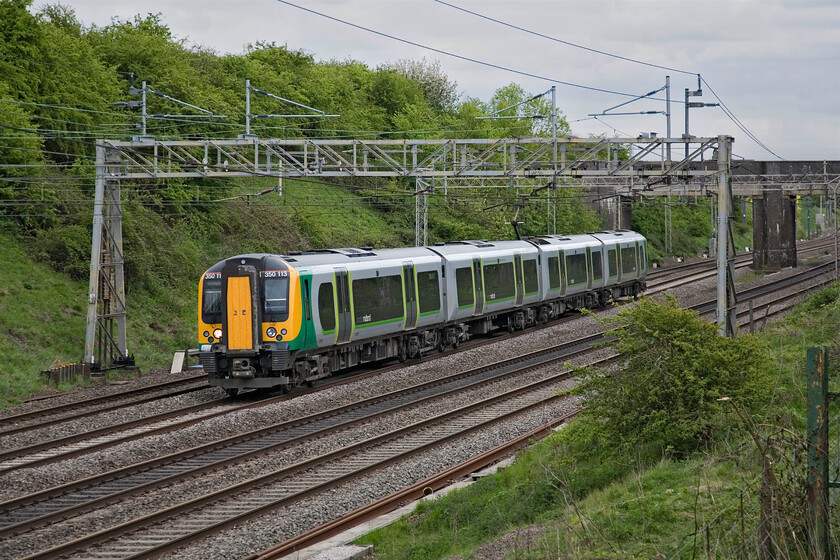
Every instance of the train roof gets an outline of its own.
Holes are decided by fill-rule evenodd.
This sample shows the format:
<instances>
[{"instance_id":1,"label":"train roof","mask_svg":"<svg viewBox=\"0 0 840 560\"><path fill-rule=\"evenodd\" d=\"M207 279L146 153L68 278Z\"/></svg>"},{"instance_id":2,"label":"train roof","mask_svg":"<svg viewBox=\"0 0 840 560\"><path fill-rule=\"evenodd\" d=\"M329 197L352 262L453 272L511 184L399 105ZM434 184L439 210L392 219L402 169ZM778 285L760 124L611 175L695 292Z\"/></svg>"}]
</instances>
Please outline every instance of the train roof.
<instances>
[{"instance_id":1,"label":"train roof","mask_svg":"<svg viewBox=\"0 0 840 560\"><path fill-rule=\"evenodd\" d=\"M424 247L397 248L375 249L368 247L361 248L341 248L302 252L292 252L281 256L282 259L296 267L300 267L376 261L406 259L420 259L426 257L434 257L433 253Z\"/></svg>"},{"instance_id":2,"label":"train roof","mask_svg":"<svg viewBox=\"0 0 840 560\"><path fill-rule=\"evenodd\" d=\"M643 236L637 232L629 230L618 230L614 231L603 231L593 232L591 235L605 241L609 240L620 243L631 241L636 241L645 240L644 236Z\"/></svg>"},{"instance_id":3,"label":"train roof","mask_svg":"<svg viewBox=\"0 0 840 560\"><path fill-rule=\"evenodd\" d=\"M597 244L601 242L610 243L618 243L644 240L644 237L636 232L628 230L618 230L616 231L599 231L586 234L568 235L545 235L535 236L527 238L528 241L544 249L555 248L573 248Z\"/></svg>"},{"instance_id":4,"label":"train roof","mask_svg":"<svg viewBox=\"0 0 840 560\"><path fill-rule=\"evenodd\" d=\"M348 264L356 262L368 262L410 259L415 261L442 257L493 253L497 251L519 250L529 252L533 251L536 247L543 249L593 245L599 242L615 242L645 240L643 236L631 230L620 230L616 231L602 231L579 235L545 235L529 237L522 240L507 240L497 241L473 240L437 243L433 246L417 247L375 249L370 247L329 249L283 254L256 253L239 255L231 258L263 258L268 257L279 259L296 268ZM225 260L211 267L211 271L220 270Z\"/></svg>"},{"instance_id":5,"label":"train roof","mask_svg":"<svg viewBox=\"0 0 840 560\"><path fill-rule=\"evenodd\" d=\"M470 241L461 241L442 243L438 243L427 248L444 257L458 255L482 253L491 253L497 251L505 251L518 249L532 251L533 245L525 241L519 240L491 241L479 240L474 240Z\"/></svg>"}]
</instances>

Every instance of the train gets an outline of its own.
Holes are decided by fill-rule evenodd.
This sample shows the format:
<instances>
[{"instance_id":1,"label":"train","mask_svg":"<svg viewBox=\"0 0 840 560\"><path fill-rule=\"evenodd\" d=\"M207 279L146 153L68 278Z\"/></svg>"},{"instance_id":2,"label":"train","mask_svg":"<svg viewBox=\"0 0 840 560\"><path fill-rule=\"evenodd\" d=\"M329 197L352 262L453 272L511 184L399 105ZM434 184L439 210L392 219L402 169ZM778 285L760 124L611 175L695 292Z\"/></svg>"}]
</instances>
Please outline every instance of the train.
<instances>
[{"instance_id":1,"label":"train","mask_svg":"<svg viewBox=\"0 0 840 560\"><path fill-rule=\"evenodd\" d=\"M492 241L478 240L447 242L423 247L374 249L370 247L329 249L283 254L242 254L220 261L203 273L198 286L198 329L199 359L210 383L235 396L242 389L287 389L312 383L349 367L390 359L404 361L432 352L455 348L472 337L501 330L516 331L555 319L567 311L601 307L620 297L636 296L644 290L648 270L646 238L635 231L619 230L576 235L542 235L513 240Z\"/></svg>"}]
</instances>

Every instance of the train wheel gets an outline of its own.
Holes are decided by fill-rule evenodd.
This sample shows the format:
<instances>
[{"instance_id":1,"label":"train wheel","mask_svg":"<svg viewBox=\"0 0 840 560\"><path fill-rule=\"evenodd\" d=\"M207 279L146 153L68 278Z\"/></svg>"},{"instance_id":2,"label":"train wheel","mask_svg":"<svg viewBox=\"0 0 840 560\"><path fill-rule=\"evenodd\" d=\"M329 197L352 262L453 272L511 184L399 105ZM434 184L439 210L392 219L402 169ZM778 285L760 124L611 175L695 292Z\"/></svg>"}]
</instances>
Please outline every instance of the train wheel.
<instances>
[{"instance_id":1,"label":"train wheel","mask_svg":"<svg viewBox=\"0 0 840 560\"><path fill-rule=\"evenodd\" d=\"M240 389L236 388L225 388L225 392L231 397L236 397Z\"/></svg>"}]
</instances>

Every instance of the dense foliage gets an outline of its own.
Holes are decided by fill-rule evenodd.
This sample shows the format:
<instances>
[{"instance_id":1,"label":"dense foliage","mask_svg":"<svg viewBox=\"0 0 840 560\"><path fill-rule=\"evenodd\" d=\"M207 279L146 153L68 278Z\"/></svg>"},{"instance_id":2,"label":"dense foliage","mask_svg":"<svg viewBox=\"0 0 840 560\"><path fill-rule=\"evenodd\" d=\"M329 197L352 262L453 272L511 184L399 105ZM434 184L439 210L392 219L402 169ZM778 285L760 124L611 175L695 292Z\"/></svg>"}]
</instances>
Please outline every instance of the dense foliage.
<instances>
[{"instance_id":1,"label":"dense foliage","mask_svg":"<svg viewBox=\"0 0 840 560\"><path fill-rule=\"evenodd\" d=\"M367 138L412 137L503 137L547 134L547 120L528 118L534 114L549 115L549 103L544 97L505 112L505 116L520 115L520 119L478 120L482 116L529 99L533 96L514 83L500 88L488 102L459 96L456 84L442 72L438 62L401 60L374 69L354 59L319 61L311 54L266 41L245 46L241 54L218 54L175 37L157 13L100 26L84 26L70 9L59 4L44 6L34 14L31 0L10 0L0 3L0 121L5 139L0 145L0 213L0 226L18 234L39 237L57 227L88 227L96 139L127 140L139 134L139 108L126 106L126 101L139 101L135 89L144 83L153 90L228 118L188 119L195 110L157 95L147 95L148 113L172 117L147 119L146 134L162 139L233 138L245 132L244 82L248 78L256 88L339 117L333 118L281 118L253 120L250 131L262 137ZM528 233L543 233L550 228L542 199L524 205L518 189L493 193L466 189L460 197L433 195L432 239L490 230L475 237L509 236L513 233L506 224L517 211ZM246 181L205 182L169 180L151 184L124 184L125 195L162 216L200 215L203 220L225 224L229 217L219 202L259 190ZM415 186L402 181L347 179L341 186L373 201L378 209L388 211L393 228L405 231L400 242L409 242ZM560 225L594 230L599 224L577 201L560 207ZM251 114L297 113L302 109L256 93L252 98ZM303 244L287 248L304 249L333 241L294 235L289 239ZM57 255L60 242L52 240L39 247L42 254ZM76 275L77 270L58 259L58 269ZM571 132L564 118L559 118L559 135ZM453 229L450 216L458 216L466 227ZM276 208L278 214L291 214L290 208ZM72 239L67 253L76 252Z\"/></svg>"},{"instance_id":2,"label":"dense foliage","mask_svg":"<svg viewBox=\"0 0 840 560\"><path fill-rule=\"evenodd\" d=\"M590 371L580 387L586 398L587 409L585 414L603 421L603 437L613 445L631 450L650 447L658 456L667 451L683 455L715 440L731 422L730 401L747 413L755 411L766 399L769 389L766 379L768 364L763 359L755 337L744 335L733 339L720 336L715 325L699 318L696 312L683 309L675 299L667 297L662 302L643 297L635 305L623 308L617 315L601 320L615 340L612 344L621 357L622 365L612 372Z\"/></svg>"}]
</instances>

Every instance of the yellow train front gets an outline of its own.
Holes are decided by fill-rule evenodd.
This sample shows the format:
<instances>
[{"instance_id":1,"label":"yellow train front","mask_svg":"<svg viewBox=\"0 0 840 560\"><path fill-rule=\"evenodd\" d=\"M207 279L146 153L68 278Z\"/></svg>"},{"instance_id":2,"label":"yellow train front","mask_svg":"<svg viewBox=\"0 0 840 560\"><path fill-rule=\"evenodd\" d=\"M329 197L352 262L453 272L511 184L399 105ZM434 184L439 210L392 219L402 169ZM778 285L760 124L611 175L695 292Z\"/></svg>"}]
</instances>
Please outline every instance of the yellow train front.
<instances>
[{"instance_id":1,"label":"yellow train front","mask_svg":"<svg viewBox=\"0 0 840 560\"><path fill-rule=\"evenodd\" d=\"M288 373L291 354L302 347L301 327L302 323L300 279L296 271L276 255L252 254L233 257L217 263L206 272L200 281L198 319L200 361L212 385L220 386L233 395L243 388L268 388L290 384Z\"/></svg>"}]
</instances>

